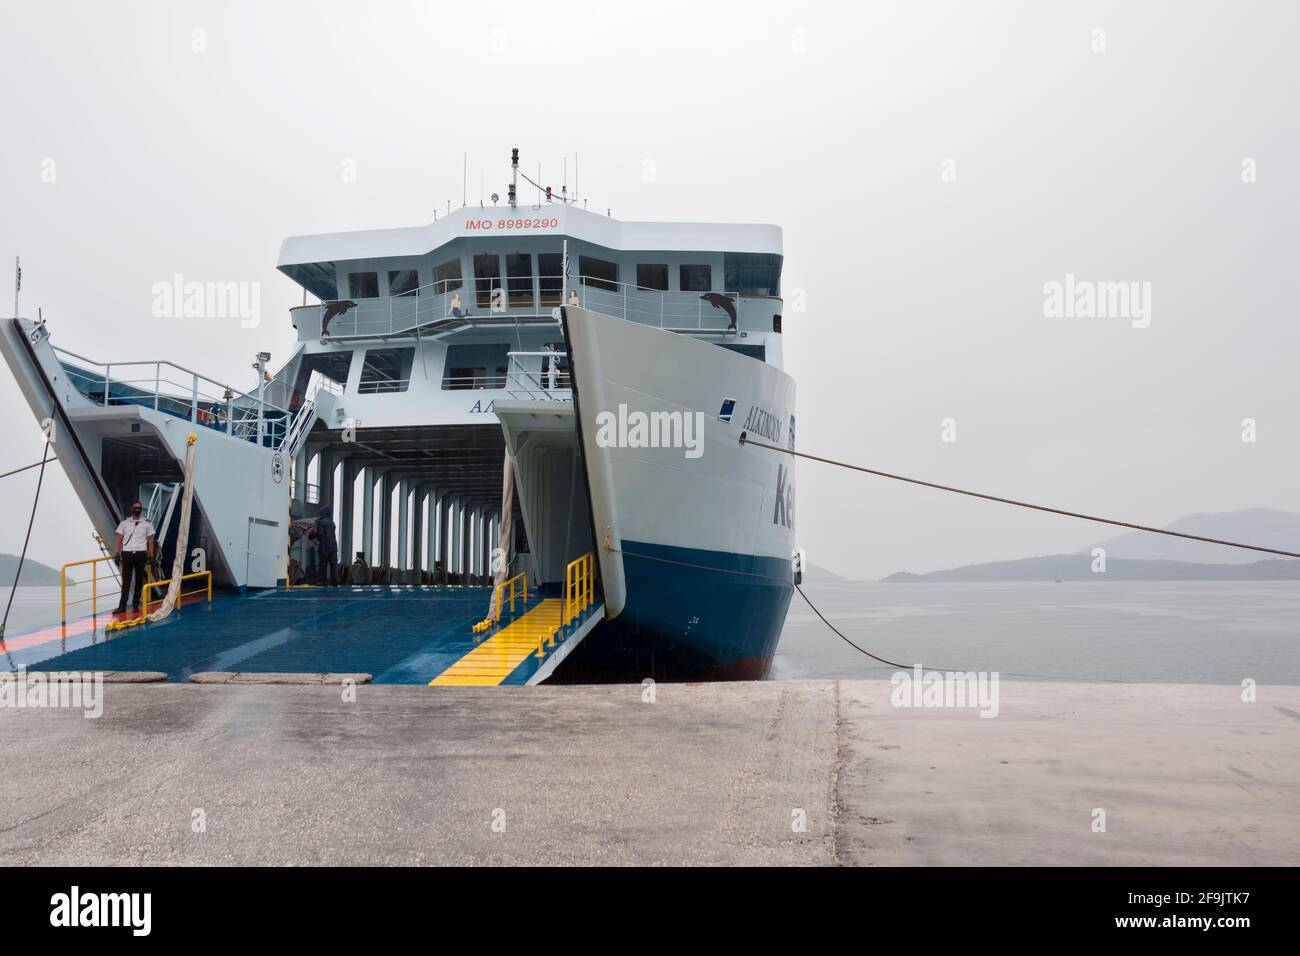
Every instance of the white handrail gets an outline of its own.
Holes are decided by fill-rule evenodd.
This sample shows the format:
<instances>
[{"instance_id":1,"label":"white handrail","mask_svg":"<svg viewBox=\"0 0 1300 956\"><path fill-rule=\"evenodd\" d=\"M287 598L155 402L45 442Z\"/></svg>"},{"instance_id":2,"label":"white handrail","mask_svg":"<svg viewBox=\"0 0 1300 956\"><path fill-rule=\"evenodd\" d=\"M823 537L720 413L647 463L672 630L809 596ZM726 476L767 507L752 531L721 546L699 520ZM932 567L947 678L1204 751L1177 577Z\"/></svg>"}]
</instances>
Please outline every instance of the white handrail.
<instances>
[{"instance_id":1,"label":"white handrail","mask_svg":"<svg viewBox=\"0 0 1300 956\"><path fill-rule=\"evenodd\" d=\"M559 276L541 276L524 291L512 294L509 277L500 277L441 280L400 295L369 298L328 300L307 308L316 310L322 324L326 308L346 302L352 303L342 312L332 317L328 328L321 332L321 340L394 336L412 333L421 328L444 321L462 321L469 324L494 318L549 317L551 308L560 304L561 295L551 290L541 293L542 281L568 281ZM662 328L693 328L703 331L725 331L731 322L726 313L703 298L708 292L648 289L632 283L581 274L567 288L581 306ZM743 300L781 301L780 297L742 293L719 293L735 302L739 313ZM523 301L512 305L515 296Z\"/></svg>"},{"instance_id":2,"label":"white handrail","mask_svg":"<svg viewBox=\"0 0 1300 956\"><path fill-rule=\"evenodd\" d=\"M146 400L152 398L153 409L176 414L197 424L214 409L222 410L214 420L229 435L249 440L280 436L286 433L286 420L291 417L290 410L269 402L258 403L254 396L168 360L142 360L105 363L51 344L61 362L66 358L91 367L83 369L78 363L64 366L71 378L84 380L88 386L98 385L103 387L102 403L106 406L126 400L132 396L113 396L113 385L136 388ZM137 378L114 377L113 371L133 367L152 368L152 374ZM186 384L162 376L163 366L185 374L190 379ZM220 394L211 394L200 387L200 382L222 390ZM164 385L175 389L174 393L165 392ZM200 410L201 402L213 408Z\"/></svg>"}]
</instances>

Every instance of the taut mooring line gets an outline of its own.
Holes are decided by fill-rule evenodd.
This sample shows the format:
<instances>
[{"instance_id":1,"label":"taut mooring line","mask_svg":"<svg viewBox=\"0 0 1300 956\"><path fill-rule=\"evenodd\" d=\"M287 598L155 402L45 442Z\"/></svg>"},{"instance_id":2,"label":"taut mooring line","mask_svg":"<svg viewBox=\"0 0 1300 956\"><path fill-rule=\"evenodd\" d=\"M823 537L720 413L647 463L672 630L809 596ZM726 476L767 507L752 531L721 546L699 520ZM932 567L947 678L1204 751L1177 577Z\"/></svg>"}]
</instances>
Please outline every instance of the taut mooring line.
<instances>
[{"instance_id":1,"label":"taut mooring line","mask_svg":"<svg viewBox=\"0 0 1300 956\"><path fill-rule=\"evenodd\" d=\"M870 468L789 449L751 439L742 431L740 438L740 445L749 445L893 480L900 481L967 496L1079 519L1163 535L1293 558L1300 558L1300 553L1180 532L1103 517L1070 511L936 483Z\"/></svg>"}]
</instances>

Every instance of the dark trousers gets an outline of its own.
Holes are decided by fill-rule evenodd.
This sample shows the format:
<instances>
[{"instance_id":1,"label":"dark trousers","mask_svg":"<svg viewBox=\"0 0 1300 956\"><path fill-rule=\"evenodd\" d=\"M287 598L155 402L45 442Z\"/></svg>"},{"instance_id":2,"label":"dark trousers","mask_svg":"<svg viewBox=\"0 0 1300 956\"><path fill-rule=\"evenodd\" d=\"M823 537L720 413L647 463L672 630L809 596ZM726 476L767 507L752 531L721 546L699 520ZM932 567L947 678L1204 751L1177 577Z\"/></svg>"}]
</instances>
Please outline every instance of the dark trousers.
<instances>
[{"instance_id":1,"label":"dark trousers","mask_svg":"<svg viewBox=\"0 0 1300 956\"><path fill-rule=\"evenodd\" d=\"M121 595L119 602L119 610L126 609L128 596L132 597L131 604L132 608L139 608L146 575L147 551L122 551L121 578L122 582Z\"/></svg>"},{"instance_id":2,"label":"dark trousers","mask_svg":"<svg viewBox=\"0 0 1300 956\"><path fill-rule=\"evenodd\" d=\"M339 569L337 552L327 553L322 556L321 573L323 579L320 583L326 584L330 586L336 586L338 583L338 575Z\"/></svg>"}]
</instances>

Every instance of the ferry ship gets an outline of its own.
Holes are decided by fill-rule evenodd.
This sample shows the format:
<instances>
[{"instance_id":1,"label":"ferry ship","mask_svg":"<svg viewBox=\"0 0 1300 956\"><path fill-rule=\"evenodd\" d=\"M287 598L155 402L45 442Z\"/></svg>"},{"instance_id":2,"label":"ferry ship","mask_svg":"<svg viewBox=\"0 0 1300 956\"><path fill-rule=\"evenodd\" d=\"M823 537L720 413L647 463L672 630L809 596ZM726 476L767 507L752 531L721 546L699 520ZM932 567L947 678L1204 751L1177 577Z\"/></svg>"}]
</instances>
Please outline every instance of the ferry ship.
<instances>
[{"instance_id":1,"label":"ferry ship","mask_svg":"<svg viewBox=\"0 0 1300 956\"><path fill-rule=\"evenodd\" d=\"M197 436L186 568L201 561L217 587L243 592L285 585L310 572L293 527L334 515L347 586L481 586L526 573L528 587L545 594L571 588L574 557L590 553L594 620L549 663L545 676L555 681L762 679L769 669L796 580L793 458L743 446L741 434L793 449L795 383L782 369L781 231L777 226L621 221L548 191L534 203L519 201L517 153L506 203L464 207L418 227L292 237L282 245L277 269L303 289L303 304L289 311L297 347L278 369L260 352L253 387L237 389L179 364L127 356L94 359L57 345L46 323L21 317L4 324L0 347L36 417L52 432L62 465L101 540L107 542L132 499L144 500L158 525L164 565L170 567L178 532L170 529L189 436Z\"/></svg>"}]
</instances>

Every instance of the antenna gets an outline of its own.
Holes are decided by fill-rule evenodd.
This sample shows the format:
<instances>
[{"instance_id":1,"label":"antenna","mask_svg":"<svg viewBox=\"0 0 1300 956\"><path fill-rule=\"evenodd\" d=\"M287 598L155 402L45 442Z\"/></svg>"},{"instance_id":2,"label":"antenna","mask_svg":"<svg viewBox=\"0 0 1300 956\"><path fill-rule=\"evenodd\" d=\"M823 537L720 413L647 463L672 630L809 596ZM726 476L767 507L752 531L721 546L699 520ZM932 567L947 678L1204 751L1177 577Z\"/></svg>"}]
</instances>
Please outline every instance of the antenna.
<instances>
[{"instance_id":1,"label":"antenna","mask_svg":"<svg viewBox=\"0 0 1300 956\"><path fill-rule=\"evenodd\" d=\"M508 199L509 205L513 208L517 208L517 184L518 172L519 152L518 148L512 148L512 180L508 188Z\"/></svg>"}]
</instances>

